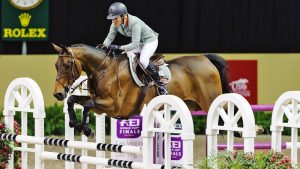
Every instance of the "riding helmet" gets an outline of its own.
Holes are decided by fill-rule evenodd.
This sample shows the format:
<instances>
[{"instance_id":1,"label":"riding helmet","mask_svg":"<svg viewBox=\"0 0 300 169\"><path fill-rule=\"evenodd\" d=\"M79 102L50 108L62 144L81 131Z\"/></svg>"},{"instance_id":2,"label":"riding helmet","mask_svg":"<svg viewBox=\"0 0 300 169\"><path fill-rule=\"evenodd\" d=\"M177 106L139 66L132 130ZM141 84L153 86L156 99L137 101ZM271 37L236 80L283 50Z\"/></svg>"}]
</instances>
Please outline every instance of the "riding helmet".
<instances>
[{"instance_id":1,"label":"riding helmet","mask_svg":"<svg viewBox=\"0 0 300 169\"><path fill-rule=\"evenodd\" d=\"M116 18L121 15L128 13L127 10L126 6L122 3L120 2L116 2L112 4L109 9L109 13L107 17L107 19L111 20Z\"/></svg>"}]
</instances>

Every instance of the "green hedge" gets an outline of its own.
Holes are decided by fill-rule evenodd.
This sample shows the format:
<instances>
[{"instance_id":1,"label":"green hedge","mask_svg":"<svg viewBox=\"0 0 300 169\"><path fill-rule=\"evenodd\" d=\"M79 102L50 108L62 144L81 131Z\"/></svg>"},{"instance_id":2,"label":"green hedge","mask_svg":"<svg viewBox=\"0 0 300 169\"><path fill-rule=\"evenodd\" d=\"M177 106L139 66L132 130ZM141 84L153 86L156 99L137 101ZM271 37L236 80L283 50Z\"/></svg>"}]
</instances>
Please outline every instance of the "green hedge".
<instances>
[{"instance_id":1,"label":"green hedge","mask_svg":"<svg viewBox=\"0 0 300 169\"><path fill-rule=\"evenodd\" d=\"M45 108L46 113L45 128L45 135L64 135L65 132L64 127L64 119L63 106L55 104L56 105L50 106ZM264 134L271 134L270 129L272 112L256 112L255 115L256 124L262 125L264 129ZM194 126L194 130L196 134L205 134L206 122L206 116L193 116ZM28 119L28 133L29 135L33 135L34 123L34 121L31 114ZM90 128L95 129L95 117L92 112L92 114L89 126ZM106 117L106 134L110 134L110 122L109 117ZM291 133L290 129L286 128L284 128L283 134L286 135L291 135ZM21 113L17 113L17 114L16 118L19 123L20 119ZM81 114L78 110L76 113L78 118L76 119L81 119ZM1 115L3 109L1 109ZM287 121L286 117L284 121ZM80 133L75 133L78 134Z\"/></svg>"}]
</instances>

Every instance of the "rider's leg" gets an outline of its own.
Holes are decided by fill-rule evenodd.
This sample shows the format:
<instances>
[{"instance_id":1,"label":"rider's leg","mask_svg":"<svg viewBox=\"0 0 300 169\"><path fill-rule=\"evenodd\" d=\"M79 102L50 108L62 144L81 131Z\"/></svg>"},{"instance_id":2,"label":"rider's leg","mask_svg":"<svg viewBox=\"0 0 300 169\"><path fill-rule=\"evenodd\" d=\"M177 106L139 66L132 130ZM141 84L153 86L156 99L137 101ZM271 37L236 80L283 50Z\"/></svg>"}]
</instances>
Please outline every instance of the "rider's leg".
<instances>
[{"instance_id":1,"label":"rider's leg","mask_svg":"<svg viewBox=\"0 0 300 169\"><path fill-rule=\"evenodd\" d=\"M127 56L128 57L133 58L137 55L134 54L139 53L141 52L141 48L139 47L130 51L126 52Z\"/></svg>"},{"instance_id":2,"label":"rider's leg","mask_svg":"<svg viewBox=\"0 0 300 169\"><path fill-rule=\"evenodd\" d=\"M160 81L160 77L156 66L154 64L150 63L149 64L147 67L147 69L150 73L152 77L159 86L158 89L159 94L162 95L167 95L168 93L168 92L163 82Z\"/></svg>"},{"instance_id":3,"label":"rider's leg","mask_svg":"<svg viewBox=\"0 0 300 169\"><path fill-rule=\"evenodd\" d=\"M148 67L149 61L151 57L152 57L156 50L158 45L158 41L157 39L153 41L145 44L142 46L140 54L140 62L145 69Z\"/></svg>"},{"instance_id":4,"label":"rider's leg","mask_svg":"<svg viewBox=\"0 0 300 169\"><path fill-rule=\"evenodd\" d=\"M160 95L164 95L168 94L167 90L163 82L160 81L160 76L159 76L157 68L152 64L151 63L149 64L150 57L153 56L154 52L155 52L158 45L158 40L156 39L155 41L144 44L141 51L140 57L140 61L144 68L148 70L150 73L152 77L156 82L159 85L158 90L158 91Z\"/></svg>"}]
</instances>

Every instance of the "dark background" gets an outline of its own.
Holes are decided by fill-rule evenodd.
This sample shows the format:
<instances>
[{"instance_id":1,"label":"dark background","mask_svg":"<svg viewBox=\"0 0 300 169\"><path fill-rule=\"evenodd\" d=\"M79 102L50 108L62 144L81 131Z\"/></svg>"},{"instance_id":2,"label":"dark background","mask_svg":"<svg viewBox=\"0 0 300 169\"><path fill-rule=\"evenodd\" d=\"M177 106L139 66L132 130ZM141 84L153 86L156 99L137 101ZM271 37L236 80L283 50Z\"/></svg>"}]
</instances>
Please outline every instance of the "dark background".
<instances>
[{"instance_id":1,"label":"dark background","mask_svg":"<svg viewBox=\"0 0 300 169\"><path fill-rule=\"evenodd\" d=\"M120 0L127 5L130 14L137 16L147 23L151 28L160 34L159 41L158 52L168 53L207 52L231 53L232 52L261 52L265 53L280 52L300 52L300 0L126 0ZM111 22L105 19L110 5L117 1L99 0L49 0L49 40L44 42L27 42L28 54L42 54L55 53L50 44L51 42L58 43L66 45L82 43L94 46L103 42L108 32ZM21 53L21 42L7 42L0 40L0 54L17 54ZM130 41L118 35L115 43L120 45Z\"/></svg>"}]
</instances>

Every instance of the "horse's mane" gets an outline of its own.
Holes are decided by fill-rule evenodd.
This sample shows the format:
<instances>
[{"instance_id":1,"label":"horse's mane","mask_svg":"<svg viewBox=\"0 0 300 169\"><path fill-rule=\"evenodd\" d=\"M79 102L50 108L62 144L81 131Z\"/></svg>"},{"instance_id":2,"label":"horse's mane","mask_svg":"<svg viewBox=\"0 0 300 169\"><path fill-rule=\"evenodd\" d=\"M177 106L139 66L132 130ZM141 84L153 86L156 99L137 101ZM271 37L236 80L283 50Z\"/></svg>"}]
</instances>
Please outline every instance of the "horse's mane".
<instances>
[{"instance_id":1,"label":"horse's mane","mask_svg":"<svg viewBox=\"0 0 300 169\"><path fill-rule=\"evenodd\" d=\"M98 49L95 47L84 44L74 44L69 47L82 48L86 50L89 51L91 50L92 51L97 51L106 52L100 49Z\"/></svg>"},{"instance_id":2,"label":"horse's mane","mask_svg":"<svg viewBox=\"0 0 300 169\"><path fill-rule=\"evenodd\" d=\"M97 48L93 46L91 46L84 44L73 44L69 47L80 48L82 48L85 53L89 54L93 54L91 55L98 57L101 55L106 55L107 53L108 52L101 49ZM128 60L126 56L126 54L116 54L115 57L119 59L124 59ZM107 56L109 57L113 57L113 55L111 54L109 55Z\"/></svg>"},{"instance_id":3,"label":"horse's mane","mask_svg":"<svg viewBox=\"0 0 300 169\"><path fill-rule=\"evenodd\" d=\"M100 55L106 55L107 53L107 51L102 50L95 47L84 44L74 44L69 47L81 48L87 53L91 54L97 57ZM119 59L126 60L124 59L128 60L126 56L126 54L116 54L115 57ZM153 57L152 56L152 60L156 60L154 59L164 57L163 54L159 53L155 53ZM112 57L114 56L111 54L107 56Z\"/></svg>"}]
</instances>

